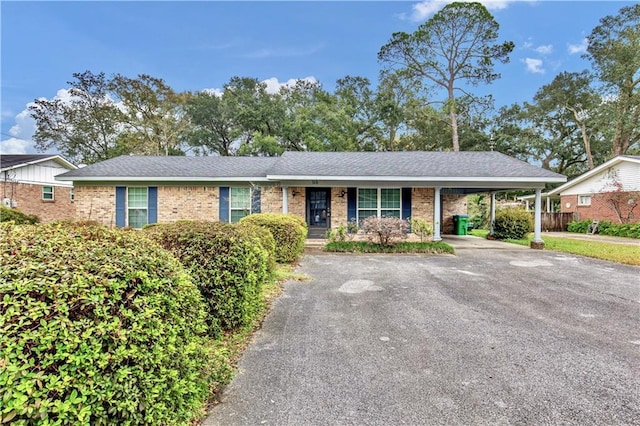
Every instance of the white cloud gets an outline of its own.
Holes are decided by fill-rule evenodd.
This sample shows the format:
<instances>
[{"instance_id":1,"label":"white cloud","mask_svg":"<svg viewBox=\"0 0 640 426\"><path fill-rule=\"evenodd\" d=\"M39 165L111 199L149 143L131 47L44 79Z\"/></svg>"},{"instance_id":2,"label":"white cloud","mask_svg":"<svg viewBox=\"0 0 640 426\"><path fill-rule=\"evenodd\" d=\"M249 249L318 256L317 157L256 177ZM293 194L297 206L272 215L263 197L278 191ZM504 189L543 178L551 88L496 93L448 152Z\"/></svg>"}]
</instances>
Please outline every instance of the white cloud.
<instances>
[{"instance_id":1,"label":"white cloud","mask_svg":"<svg viewBox=\"0 0 640 426\"><path fill-rule=\"evenodd\" d=\"M221 97L223 93L223 91L222 89L214 88L206 88L202 90L202 92L219 97Z\"/></svg>"},{"instance_id":2,"label":"white cloud","mask_svg":"<svg viewBox=\"0 0 640 426\"><path fill-rule=\"evenodd\" d=\"M36 124L35 120L31 116L28 107L34 103L28 103L27 108L14 117L16 123L10 128L9 133L12 136L19 139L23 139L30 140L35 132L36 128Z\"/></svg>"},{"instance_id":3,"label":"white cloud","mask_svg":"<svg viewBox=\"0 0 640 426\"><path fill-rule=\"evenodd\" d=\"M29 107L36 104L31 102L26 105L26 108L14 117L14 125L8 130L11 138L0 141L0 152L4 154L17 154L32 153L36 152L35 146L33 140L33 136L36 130L36 121L31 117L31 113ZM53 99L60 99L64 102L69 102L71 99L71 95L68 89L59 89Z\"/></svg>"},{"instance_id":4,"label":"white cloud","mask_svg":"<svg viewBox=\"0 0 640 426\"><path fill-rule=\"evenodd\" d=\"M529 58L528 57L523 60L522 60L526 65L526 67L527 71L536 74L542 74L546 71L541 67L543 66L543 62L541 59Z\"/></svg>"},{"instance_id":5,"label":"white cloud","mask_svg":"<svg viewBox=\"0 0 640 426\"><path fill-rule=\"evenodd\" d=\"M33 143L30 141L20 139L12 137L8 139L0 141L0 154L4 155L17 154L25 154L29 152L33 152Z\"/></svg>"},{"instance_id":6,"label":"white cloud","mask_svg":"<svg viewBox=\"0 0 640 426\"><path fill-rule=\"evenodd\" d=\"M456 0L424 0L412 5L412 12L409 18L413 21L422 21L434 14L446 5L454 2ZM480 0L479 2L483 4L488 10L499 10L507 8L509 4L515 0ZM471 2L475 0L463 0L461 1ZM406 17L406 15L401 15L402 19Z\"/></svg>"},{"instance_id":7,"label":"white cloud","mask_svg":"<svg viewBox=\"0 0 640 426\"><path fill-rule=\"evenodd\" d=\"M266 85L266 92L272 94L278 93L279 90L284 87L293 87L299 81L306 81L310 83L317 83L317 79L313 76L310 76L299 79L293 79L293 78L283 82L280 82L277 77L273 77L263 80L262 83ZM215 88L205 88L203 92L217 96L222 96L223 92L223 89Z\"/></svg>"},{"instance_id":8,"label":"white cloud","mask_svg":"<svg viewBox=\"0 0 640 426\"><path fill-rule=\"evenodd\" d=\"M314 76L310 76L300 79L290 79L285 82L279 82L276 77L272 77L261 82L266 84L266 89L267 93L274 94L278 92L281 88L286 87L293 87L299 81L306 81L312 83L316 83L317 81Z\"/></svg>"},{"instance_id":9,"label":"white cloud","mask_svg":"<svg viewBox=\"0 0 640 426\"><path fill-rule=\"evenodd\" d=\"M540 54L545 55L551 54L553 51L553 45L549 44L550 45L542 45L535 48L534 51Z\"/></svg>"},{"instance_id":10,"label":"white cloud","mask_svg":"<svg viewBox=\"0 0 640 426\"><path fill-rule=\"evenodd\" d=\"M587 50L588 44L588 40L589 39L585 38L578 44L569 44L568 47L568 53L571 54L585 53Z\"/></svg>"}]
</instances>

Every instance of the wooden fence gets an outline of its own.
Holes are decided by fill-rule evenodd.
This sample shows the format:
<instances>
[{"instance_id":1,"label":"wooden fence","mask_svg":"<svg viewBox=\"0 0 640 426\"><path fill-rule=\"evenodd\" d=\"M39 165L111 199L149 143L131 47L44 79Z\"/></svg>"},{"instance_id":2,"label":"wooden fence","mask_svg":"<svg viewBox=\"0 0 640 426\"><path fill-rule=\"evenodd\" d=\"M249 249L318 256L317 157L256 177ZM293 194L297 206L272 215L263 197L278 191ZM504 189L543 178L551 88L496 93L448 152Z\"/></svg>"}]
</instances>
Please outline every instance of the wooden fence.
<instances>
[{"instance_id":1,"label":"wooden fence","mask_svg":"<svg viewBox=\"0 0 640 426\"><path fill-rule=\"evenodd\" d=\"M542 231L564 232L567 231L567 226L571 221L575 220L573 212L565 213L554 213L542 212Z\"/></svg>"}]
</instances>

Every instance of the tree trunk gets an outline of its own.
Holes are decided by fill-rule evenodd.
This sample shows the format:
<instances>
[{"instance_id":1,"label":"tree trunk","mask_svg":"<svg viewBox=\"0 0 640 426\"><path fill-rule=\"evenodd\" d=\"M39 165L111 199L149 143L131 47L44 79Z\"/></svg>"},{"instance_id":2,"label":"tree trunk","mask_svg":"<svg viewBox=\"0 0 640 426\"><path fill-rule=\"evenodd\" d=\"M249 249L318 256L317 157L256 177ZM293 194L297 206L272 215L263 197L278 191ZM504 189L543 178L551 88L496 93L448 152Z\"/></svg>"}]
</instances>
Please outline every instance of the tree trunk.
<instances>
[{"instance_id":1,"label":"tree trunk","mask_svg":"<svg viewBox=\"0 0 640 426\"><path fill-rule=\"evenodd\" d=\"M590 140L586 127L584 123L580 123L580 126L584 145L587 159L588 167L589 171L595 167L594 164L593 156L591 151Z\"/></svg>"},{"instance_id":2,"label":"tree trunk","mask_svg":"<svg viewBox=\"0 0 640 426\"><path fill-rule=\"evenodd\" d=\"M460 151L459 143L458 130L457 114L457 110L455 102L455 96L454 91L453 84L452 81L448 88L449 107L449 111L452 133L452 143L453 151L457 152Z\"/></svg>"}]
</instances>

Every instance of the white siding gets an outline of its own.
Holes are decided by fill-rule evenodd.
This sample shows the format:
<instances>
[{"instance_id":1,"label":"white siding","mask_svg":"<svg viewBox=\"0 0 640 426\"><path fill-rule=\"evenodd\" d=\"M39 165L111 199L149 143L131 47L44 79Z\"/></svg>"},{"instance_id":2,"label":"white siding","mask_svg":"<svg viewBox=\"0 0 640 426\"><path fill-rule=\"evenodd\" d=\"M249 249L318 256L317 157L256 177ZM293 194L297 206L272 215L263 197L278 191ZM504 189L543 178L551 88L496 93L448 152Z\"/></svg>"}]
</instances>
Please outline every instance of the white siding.
<instances>
[{"instance_id":1,"label":"white siding","mask_svg":"<svg viewBox=\"0 0 640 426\"><path fill-rule=\"evenodd\" d=\"M562 192L561 195L572 195L598 193L614 190L615 188L611 186L611 181L616 180L621 183L623 191L640 191L640 163L624 161L597 174L588 179L573 186Z\"/></svg>"},{"instance_id":2,"label":"white siding","mask_svg":"<svg viewBox=\"0 0 640 426\"><path fill-rule=\"evenodd\" d=\"M69 171L70 170L51 159L40 163L29 165L8 171L7 172L9 179L18 181L19 183L34 184L57 186L71 187L73 186L71 182L56 181L54 177L59 174ZM1 176L4 178L4 171Z\"/></svg>"}]
</instances>

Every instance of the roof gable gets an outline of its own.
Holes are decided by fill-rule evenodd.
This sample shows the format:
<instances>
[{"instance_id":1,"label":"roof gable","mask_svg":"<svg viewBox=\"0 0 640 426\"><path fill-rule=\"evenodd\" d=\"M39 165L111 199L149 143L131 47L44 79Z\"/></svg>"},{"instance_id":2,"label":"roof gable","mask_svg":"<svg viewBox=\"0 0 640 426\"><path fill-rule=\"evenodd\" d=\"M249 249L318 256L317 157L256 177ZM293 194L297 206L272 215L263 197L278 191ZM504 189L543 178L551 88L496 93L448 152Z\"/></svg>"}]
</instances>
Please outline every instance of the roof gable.
<instances>
[{"instance_id":1,"label":"roof gable","mask_svg":"<svg viewBox=\"0 0 640 426\"><path fill-rule=\"evenodd\" d=\"M556 188L549 192L549 195L556 195L566 191L573 187L582 183L600 174L605 172L612 167L624 162L628 162L634 164L640 164L640 156L623 155L617 156L602 164L580 175L568 182Z\"/></svg>"},{"instance_id":2,"label":"roof gable","mask_svg":"<svg viewBox=\"0 0 640 426\"><path fill-rule=\"evenodd\" d=\"M3 171L40 163L48 160L52 160L71 170L76 169L76 166L59 155L43 154L12 154L8 155L0 155L0 170Z\"/></svg>"}]
</instances>

